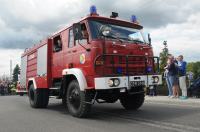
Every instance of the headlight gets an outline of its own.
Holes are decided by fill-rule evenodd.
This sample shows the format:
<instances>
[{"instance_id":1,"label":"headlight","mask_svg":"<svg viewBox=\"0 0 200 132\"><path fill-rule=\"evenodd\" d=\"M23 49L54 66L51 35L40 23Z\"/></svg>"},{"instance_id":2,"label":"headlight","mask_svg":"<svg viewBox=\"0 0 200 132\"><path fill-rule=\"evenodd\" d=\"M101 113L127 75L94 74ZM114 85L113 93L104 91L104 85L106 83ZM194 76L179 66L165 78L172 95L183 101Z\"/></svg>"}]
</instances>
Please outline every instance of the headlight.
<instances>
[{"instance_id":1,"label":"headlight","mask_svg":"<svg viewBox=\"0 0 200 132\"><path fill-rule=\"evenodd\" d=\"M159 78L157 76L155 79L156 84L157 83L159 82Z\"/></svg>"},{"instance_id":2,"label":"headlight","mask_svg":"<svg viewBox=\"0 0 200 132\"><path fill-rule=\"evenodd\" d=\"M159 82L159 78L160 77L156 76L151 77L153 78L153 83L158 83Z\"/></svg>"},{"instance_id":3,"label":"headlight","mask_svg":"<svg viewBox=\"0 0 200 132\"><path fill-rule=\"evenodd\" d=\"M109 79L108 82L108 86L113 87L114 83L112 79Z\"/></svg>"},{"instance_id":4,"label":"headlight","mask_svg":"<svg viewBox=\"0 0 200 132\"><path fill-rule=\"evenodd\" d=\"M111 87L116 87L120 85L120 80L117 78L112 78L108 80L108 86Z\"/></svg>"},{"instance_id":5,"label":"headlight","mask_svg":"<svg viewBox=\"0 0 200 132\"><path fill-rule=\"evenodd\" d=\"M114 86L119 86L120 82L119 79L114 79Z\"/></svg>"}]
</instances>

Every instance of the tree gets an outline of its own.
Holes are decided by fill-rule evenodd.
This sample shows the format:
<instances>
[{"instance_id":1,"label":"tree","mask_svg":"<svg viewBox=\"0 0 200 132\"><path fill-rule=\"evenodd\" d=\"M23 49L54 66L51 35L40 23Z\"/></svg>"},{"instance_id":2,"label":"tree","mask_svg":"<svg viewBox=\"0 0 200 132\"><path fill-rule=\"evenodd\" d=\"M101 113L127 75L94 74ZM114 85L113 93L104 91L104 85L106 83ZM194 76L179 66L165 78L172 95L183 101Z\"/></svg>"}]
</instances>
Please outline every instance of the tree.
<instances>
[{"instance_id":1,"label":"tree","mask_svg":"<svg viewBox=\"0 0 200 132\"><path fill-rule=\"evenodd\" d=\"M200 78L200 62L199 61L197 62L191 62L187 64L187 71L189 71L193 73L194 75L194 79L198 78L199 76Z\"/></svg>"},{"instance_id":2,"label":"tree","mask_svg":"<svg viewBox=\"0 0 200 132\"><path fill-rule=\"evenodd\" d=\"M159 68L160 66L160 73L163 74L165 70L164 71L164 67L165 67L167 63L167 59L169 54L167 42L168 41L164 41L163 44L164 47L161 52L159 58L160 56ZM163 82L162 86L159 86L161 87L157 89L157 92L160 94L166 95L167 93L167 86L166 81L163 80Z\"/></svg>"},{"instance_id":3,"label":"tree","mask_svg":"<svg viewBox=\"0 0 200 132\"><path fill-rule=\"evenodd\" d=\"M191 63L187 63L187 71L190 72L188 71L193 72L193 67L195 62L189 62Z\"/></svg>"},{"instance_id":4,"label":"tree","mask_svg":"<svg viewBox=\"0 0 200 132\"><path fill-rule=\"evenodd\" d=\"M163 47L162 52L160 54L160 72L163 73L164 71L164 67L166 66L167 62L168 55L169 53L167 45L167 41L165 41L163 42L164 48Z\"/></svg>"},{"instance_id":5,"label":"tree","mask_svg":"<svg viewBox=\"0 0 200 132\"><path fill-rule=\"evenodd\" d=\"M18 80L18 76L20 73L20 68L18 64L17 64L14 69L13 72L13 82L17 82Z\"/></svg>"}]
</instances>

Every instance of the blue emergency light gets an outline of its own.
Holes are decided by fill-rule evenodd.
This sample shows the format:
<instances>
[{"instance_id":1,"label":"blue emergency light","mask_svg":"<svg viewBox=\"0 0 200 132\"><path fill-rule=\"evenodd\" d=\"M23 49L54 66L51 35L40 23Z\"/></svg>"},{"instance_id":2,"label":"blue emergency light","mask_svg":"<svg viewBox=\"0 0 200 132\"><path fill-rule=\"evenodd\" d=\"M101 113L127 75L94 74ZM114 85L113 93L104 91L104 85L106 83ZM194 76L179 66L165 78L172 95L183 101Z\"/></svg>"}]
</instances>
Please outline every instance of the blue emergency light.
<instances>
[{"instance_id":1,"label":"blue emergency light","mask_svg":"<svg viewBox=\"0 0 200 132\"><path fill-rule=\"evenodd\" d=\"M118 74L122 74L123 71L121 67L117 67L117 72Z\"/></svg>"},{"instance_id":2,"label":"blue emergency light","mask_svg":"<svg viewBox=\"0 0 200 132\"><path fill-rule=\"evenodd\" d=\"M147 67L147 72L151 72L152 71L152 67Z\"/></svg>"},{"instance_id":3,"label":"blue emergency light","mask_svg":"<svg viewBox=\"0 0 200 132\"><path fill-rule=\"evenodd\" d=\"M132 15L131 18L131 22L135 23L136 21L137 23L137 19L135 15Z\"/></svg>"},{"instance_id":4,"label":"blue emergency light","mask_svg":"<svg viewBox=\"0 0 200 132\"><path fill-rule=\"evenodd\" d=\"M96 6L92 5L90 8L90 14L97 14L97 11Z\"/></svg>"}]
</instances>

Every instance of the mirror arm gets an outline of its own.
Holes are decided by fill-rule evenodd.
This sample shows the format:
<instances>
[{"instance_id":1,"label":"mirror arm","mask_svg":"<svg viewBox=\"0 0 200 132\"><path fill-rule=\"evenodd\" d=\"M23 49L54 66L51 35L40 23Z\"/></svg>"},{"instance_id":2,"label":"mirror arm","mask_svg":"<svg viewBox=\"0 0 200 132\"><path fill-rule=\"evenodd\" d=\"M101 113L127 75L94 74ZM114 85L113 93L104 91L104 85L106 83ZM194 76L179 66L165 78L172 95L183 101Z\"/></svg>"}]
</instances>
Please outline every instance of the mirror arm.
<instances>
[{"instance_id":1,"label":"mirror arm","mask_svg":"<svg viewBox=\"0 0 200 132\"><path fill-rule=\"evenodd\" d=\"M151 44L151 38L149 33L148 36L149 46L153 46Z\"/></svg>"},{"instance_id":2,"label":"mirror arm","mask_svg":"<svg viewBox=\"0 0 200 132\"><path fill-rule=\"evenodd\" d=\"M153 46L151 44L151 37L149 40L149 46Z\"/></svg>"}]
</instances>

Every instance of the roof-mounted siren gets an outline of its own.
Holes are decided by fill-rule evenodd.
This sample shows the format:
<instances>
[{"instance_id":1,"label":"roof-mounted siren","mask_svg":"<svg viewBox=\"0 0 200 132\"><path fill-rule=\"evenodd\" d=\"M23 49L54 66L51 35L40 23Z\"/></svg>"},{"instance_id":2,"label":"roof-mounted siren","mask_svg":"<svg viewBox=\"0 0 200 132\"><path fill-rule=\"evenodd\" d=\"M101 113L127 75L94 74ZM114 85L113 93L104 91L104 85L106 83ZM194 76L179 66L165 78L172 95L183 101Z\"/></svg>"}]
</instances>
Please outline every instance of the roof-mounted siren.
<instances>
[{"instance_id":1,"label":"roof-mounted siren","mask_svg":"<svg viewBox=\"0 0 200 132\"><path fill-rule=\"evenodd\" d=\"M131 22L135 24L139 24L138 20L137 22L137 17L134 15L132 15L131 18Z\"/></svg>"},{"instance_id":2,"label":"roof-mounted siren","mask_svg":"<svg viewBox=\"0 0 200 132\"><path fill-rule=\"evenodd\" d=\"M97 11L97 9L95 5L92 5L90 8L90 16L98 16Z\"/></svg>"},{"instance_id":3,"label":"roof-mounted siren","mask_svg":"<svg viewBox=\"0 0 200 132\"><path fill-rule=\"evenodd\" d=\"M111 18L117 18L118 17L118 13L114 12L113 11L110 17Z\"/></svg>"}]
</instances>

